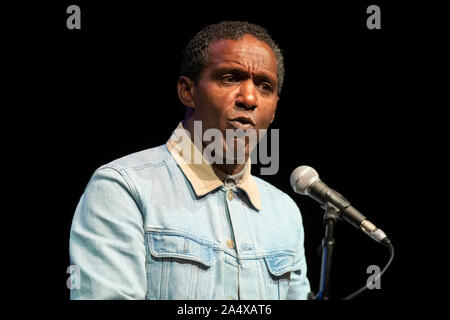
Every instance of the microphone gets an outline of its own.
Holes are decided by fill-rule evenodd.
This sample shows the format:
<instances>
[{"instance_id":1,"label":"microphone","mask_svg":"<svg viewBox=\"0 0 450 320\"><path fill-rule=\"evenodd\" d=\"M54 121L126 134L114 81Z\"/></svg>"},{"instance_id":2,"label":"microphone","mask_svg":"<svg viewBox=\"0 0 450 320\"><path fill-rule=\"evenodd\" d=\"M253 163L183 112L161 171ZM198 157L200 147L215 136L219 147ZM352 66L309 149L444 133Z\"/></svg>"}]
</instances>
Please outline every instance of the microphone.
<instances>
[{"instance_id":1,"label":"microphone","mask_svg":"<svg viewBox=\"0 0 450 320\"><path fill-rule=\"evenodd\" d=\"M290 179L291 186L296 193L309 196L321 204L325 206L330 203L338 208L340 212L340 217L347 221L357 228L361 230L375 240L385 245L389 245L390 241L382 230L378 228L356 209L350 205L349 201L333 189L329 188L325 183L321 181L317 172L311 167L303 165L296 168L292 173Z\"/></svg>"}]
</instances>

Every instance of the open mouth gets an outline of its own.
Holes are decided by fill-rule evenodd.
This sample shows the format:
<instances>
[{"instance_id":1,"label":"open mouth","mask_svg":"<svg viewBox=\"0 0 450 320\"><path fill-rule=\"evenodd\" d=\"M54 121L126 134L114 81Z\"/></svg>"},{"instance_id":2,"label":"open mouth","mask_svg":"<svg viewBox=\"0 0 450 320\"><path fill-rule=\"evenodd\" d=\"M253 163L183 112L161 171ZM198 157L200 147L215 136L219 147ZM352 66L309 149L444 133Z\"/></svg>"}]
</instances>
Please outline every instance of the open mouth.
<instances>
[{"instance_id":1,"label":"open mouth","mask_svg":"<svg viewBox=\"0 0 450 320\"><path fill-rule=\"evenodd\" d=\"M235 129L241 129L245 131L255 126L256 125L254 121L249 117L242 116L233 119L229 121Z\"/></svg>"}]
</instances>

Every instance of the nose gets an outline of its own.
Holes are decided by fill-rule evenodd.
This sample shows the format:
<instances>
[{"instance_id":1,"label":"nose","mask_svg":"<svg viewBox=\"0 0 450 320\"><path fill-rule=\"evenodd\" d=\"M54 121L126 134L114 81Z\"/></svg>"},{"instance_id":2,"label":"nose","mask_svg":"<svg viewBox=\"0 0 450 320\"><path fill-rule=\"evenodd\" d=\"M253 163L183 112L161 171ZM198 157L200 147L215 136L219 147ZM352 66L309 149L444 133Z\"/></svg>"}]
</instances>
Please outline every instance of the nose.
<instances>
[{"instance_id":1,"label":"nose","mask_svg":"<svg viewBox=\"0 0 450 320\"><path fill-rule=\"evenodd\" d=\"M257 98L256 93L257 95L256 89L252 81L245 81L241 84L238 96L236 100L236 106L249 110L254 110L257 106Z\"/></svg>"}]
</instances>

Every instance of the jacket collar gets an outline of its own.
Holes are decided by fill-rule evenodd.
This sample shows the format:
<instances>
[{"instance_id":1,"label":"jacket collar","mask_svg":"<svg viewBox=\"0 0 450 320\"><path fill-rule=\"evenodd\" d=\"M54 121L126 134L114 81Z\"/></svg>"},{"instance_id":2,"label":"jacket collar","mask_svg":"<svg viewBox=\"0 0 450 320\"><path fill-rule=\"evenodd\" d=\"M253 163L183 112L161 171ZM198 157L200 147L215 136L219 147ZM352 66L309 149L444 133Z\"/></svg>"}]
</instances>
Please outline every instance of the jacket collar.
<instances>
[{"instance_id":1,"label":"jacket collar","mask_svg":"<svg viewBox=\"0 0 450 320\"><path fill-rule=\"evenodd\" d=\"M212 167L193 143L187 130L183 126L181 121L165 145L168 149L192 186L197 196L202 196L224 185L221 179L217 176ZM249 158L244 169L244 173L237 186L246 193L252 205L259 211L261 210L261 197L255 181L251 173L251 160Z\"/></svg>"}]
</instances>

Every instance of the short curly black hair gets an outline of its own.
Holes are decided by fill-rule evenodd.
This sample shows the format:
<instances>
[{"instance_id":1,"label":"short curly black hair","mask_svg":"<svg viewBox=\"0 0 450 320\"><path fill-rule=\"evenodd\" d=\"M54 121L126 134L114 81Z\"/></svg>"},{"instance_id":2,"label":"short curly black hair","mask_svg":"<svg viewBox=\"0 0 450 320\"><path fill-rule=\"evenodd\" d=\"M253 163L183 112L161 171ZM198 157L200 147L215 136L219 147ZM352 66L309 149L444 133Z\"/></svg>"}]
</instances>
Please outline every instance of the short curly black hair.
<instances>
[{"instance_id":1,"label":"short curly black hair","mask_svg":"<svg viewBox=\"0 0 450 320\"><path fill-rule=\"evenodd\" d=\"M284 65L282 52L278 46L270 36L265 28L258 25L247 22L239 21L223 21L216 24L209 25L205 27L192 38L185 49L183 55L180 74L188 77L196 83L201 73L205 67L209 66L211 57L210 48L210 44L216 41L224 39L235 40L241 39L244 35L248 34L268 44L274 53L277 63L277 79L278 77L277 93L281 93L284 77Z\"/></svg>"}]
</instances>

